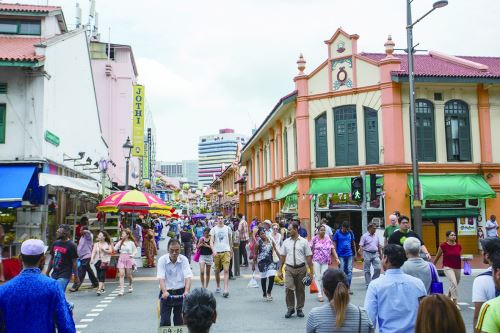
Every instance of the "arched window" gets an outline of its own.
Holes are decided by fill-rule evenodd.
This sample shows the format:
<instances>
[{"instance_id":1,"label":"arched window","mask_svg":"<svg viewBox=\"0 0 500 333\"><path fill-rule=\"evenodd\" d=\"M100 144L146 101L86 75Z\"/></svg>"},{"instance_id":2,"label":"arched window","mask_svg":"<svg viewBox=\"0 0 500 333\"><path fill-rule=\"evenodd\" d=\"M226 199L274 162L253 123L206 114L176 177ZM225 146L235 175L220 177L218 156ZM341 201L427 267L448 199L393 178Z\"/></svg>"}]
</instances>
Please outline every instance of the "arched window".
<instances>
[{"instance_id":1,"label":"arched window","mask_svg":"<svg viewBox=\"0 0 500 333\"><path fill-rule=\"evenodd\" d=\"M326 112L321 115L315 119L315 124L316 156L316 167L328 167L328 156L327 133L327 117Z\"/></svg>"},{"instance_id":2,"label":"arched window","mask_svg":"<svg viewBox=\"0 0 500 333\"><path fill-rule=\"evenodd\" d=\"M417 157L419 161L430 162L436 161L435 135L434 106L432 102L422 99L418 99L415 104L416 110L416 128L417 150Z\"/></svg>"},{"instance_id":3,"label":"arched window","mask_svg":"<svg viewBox=\"0 0 500 333\"><path fill-rule=\"evenodd\" d=\"M373 109L368 107L364 107L365 133L365 142L366 160L366 164L379 164L379 150L378 127L378 120L377 111Z\"/></svg>"},{"instance_id":4,"label":"arched window","mask_svg":"<svg viewBox=\"0 0 500 333\"><path fill-rule=\"evenodd\" d=\"M357 132L356 109L356 105L345 105L333 109L334 117L335 139L335 157L337 166L354 165L358 165L358 155Z\"/></svg>"},{"instance_id":5,"label":"arched window","mask_svg":"<svg viewBox=\"0 0 500 333\"><path fill-rule=\"evenodd\" d=\"M468 105L465 102L458 100L447 101L445 105L445 121L446 137L447 157L448 161L471 161L471 145L470 126Z\"/></svg>"}]
</instances>

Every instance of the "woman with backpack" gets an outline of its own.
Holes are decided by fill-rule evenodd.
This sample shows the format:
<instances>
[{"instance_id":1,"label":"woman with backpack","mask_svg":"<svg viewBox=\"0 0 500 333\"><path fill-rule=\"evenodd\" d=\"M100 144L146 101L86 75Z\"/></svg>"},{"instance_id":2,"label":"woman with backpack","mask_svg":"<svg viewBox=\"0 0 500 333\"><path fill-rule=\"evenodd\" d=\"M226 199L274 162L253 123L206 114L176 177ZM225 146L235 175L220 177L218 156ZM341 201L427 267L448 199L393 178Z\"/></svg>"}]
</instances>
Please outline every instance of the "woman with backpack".
<instances>
[{"instance_id":1,"label":"woman with backpack","mask_svg":"<svg viewBox=\"0 0 500 333\"><path fill-rule=\"evenodd\" d=\"M279 253L274 242L268 238L264 229L265 228L259 228L257 232L258 238L255 247L255 252L252 266L252 270L255 271L255 265L257 264L261 278L261 283L263 294L263 299L266 301L272 301L272 297L271 294L274 283L274 278L276 274L276 264L273 259L273 251L279 255Z\"/></svg>"},{"instance_id":2,"label":"woman with backpack","mask_svg":"<svg viewBox=\"0 0 500 333\"><path fill-rule=\"evenodd\" d=\"M334 258L337 265L340 263L337 253L329 236L326 235L326 229L325 225L321 225L318 229L317 235L312 238L310 242L310 246L313 254L312 260L314 265L315 279L318 289L318 301L323 302L324 300L322 294L322 278L324 273L328 268L329 264L332 264L332 258Z\"/></svg>"},{"instance_id":3,"label":"woman with backpack","mask_svg":"<svg viewBox=\"0 0 500 333\"><path fill-rule=\"evenodd\" d=\"M355 253L357 253L356 249L355 238L353 233L350 229L350 225L348 221L343 221L340 230L337 230L333 238L333 243L339 258L340 265L340 269L346 274L348 283L348 287L350 288L352 278L353 258ZM349 289L349 295L353 292Z\"/></svg>"}]
</instances>

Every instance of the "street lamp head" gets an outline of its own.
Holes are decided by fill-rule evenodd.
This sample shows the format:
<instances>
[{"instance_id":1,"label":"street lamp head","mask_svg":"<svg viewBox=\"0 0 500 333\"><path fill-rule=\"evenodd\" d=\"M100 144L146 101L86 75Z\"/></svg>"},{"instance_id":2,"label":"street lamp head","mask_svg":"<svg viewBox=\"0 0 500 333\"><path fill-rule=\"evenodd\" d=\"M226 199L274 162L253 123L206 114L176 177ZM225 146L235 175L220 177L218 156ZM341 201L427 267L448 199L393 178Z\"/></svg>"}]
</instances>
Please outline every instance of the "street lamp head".
<instances>
[{"instance_id":1,"label":"street lamp head","mask_svg":"<svg viewBox=\"0 0 500 333\"><path fill-rule=\"evenodd\" d=\"M133 147L133 145L132 145L129 137L127 137L126 141L123 145L122 147L123 149L124 155L126 158L130 158L131 150Z\"/></svg>"},{"instance_id":2,"label":"street lamp head","mask_svg":"<svg viewBox=\"0 0 500 333\"><path fill-rule=\"evenodd\" d=\"M434 1L433 8L436 9L444 7L448 5L448 0L439 0L435 2Z\"/></svg>"}]
</instances>

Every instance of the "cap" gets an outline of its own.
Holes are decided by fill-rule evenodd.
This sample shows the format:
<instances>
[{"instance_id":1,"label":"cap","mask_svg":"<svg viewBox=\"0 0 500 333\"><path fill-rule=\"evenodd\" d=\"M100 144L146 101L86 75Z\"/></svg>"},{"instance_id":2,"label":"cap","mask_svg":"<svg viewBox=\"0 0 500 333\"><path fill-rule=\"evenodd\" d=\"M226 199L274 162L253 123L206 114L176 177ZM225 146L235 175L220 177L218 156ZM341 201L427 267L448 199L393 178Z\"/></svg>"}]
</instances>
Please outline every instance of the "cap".
<instances>
[{"instance_id":1,"label":"cap","mask_svg":"<svg viewBox=\"0 0 500 333\"><path fill-rule=\"evenodd\" d=\"M495 252L500 251L500 238L496 237L491 237L489 238L481 239L480 242L484 252L489 253L487 254L492 254Z\"/></svg>"},{"instance_id":2,"label":"cap","mask_svg":"<svg viewBox=\"0 0 500 333\"><path fill-rule=\"evenodd\" d=\"M266 220L263 221L264 224L270 224L268 225L272 226L272 222L271 221L266 219Z\"/></svg>"},{"instance_id":3,"label":"cap","mask_svg":"<svg viewBox=\"0 0 500 333\"><path fill-rule=\"evenodd\" d=\"M28 255L39 255L44 253L45 251L45 247L44 242L38 239L29 239L25 241L24 241L21 246L21 254Z\"/></svg>"}]
</instances>

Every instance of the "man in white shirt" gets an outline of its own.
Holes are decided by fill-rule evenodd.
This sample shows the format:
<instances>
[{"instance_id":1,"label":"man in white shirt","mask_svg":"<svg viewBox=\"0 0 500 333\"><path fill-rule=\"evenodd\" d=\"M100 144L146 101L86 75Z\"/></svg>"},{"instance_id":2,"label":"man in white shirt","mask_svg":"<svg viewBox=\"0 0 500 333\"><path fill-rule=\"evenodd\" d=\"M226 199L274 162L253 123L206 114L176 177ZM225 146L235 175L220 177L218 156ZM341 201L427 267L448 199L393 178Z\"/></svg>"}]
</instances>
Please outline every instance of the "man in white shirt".
<instances>
[{"instance_id":1,"label":"man in white shirt","mask_svg":"<svg viewBox=\"0 0 500 333\"><path fill-rule=\"evenodd\" d=\"M210 232L211 237L210 242L212 249L214 249L214 264L216 283L217 287L215 292L219 293L221 292L220 283L220 275L221 267L224 271L224 288L223 297L227 298L229 295L228 287L230 263L233 254L231 245L232 243L231 231L229 227L225 225L222 217L217 217L217 225L212 228Z\"/></svg>"},{"instance_id":2,"label":"man in white shirt","mask_svg":"<svg viewBox=\"0 0 500 333\"><path fill-rule=\"evenodd\" d=\"M172 238L167 245L168 253L164 255L158 260L157 269L157 276L160 286L160 326L171 326L171 320L172 310L174 315L173 322L173 326L178 326L183 324L182 314L183 298L190 292L191 282L193 275L188 260L185 256L180 254L180 242L176 239Z\"/></svg>"},{"instance_id":3,"label":"man in white shirt","mask_svg":"<svg viewBox=\"0 0 500 333\"><path fill-rule=\"evenodd\" d=\"M496 288L492 276L491 259L494 253L500 251L500 239L495 237L496 238L488 238L480 240L483 252L483 263L491 265L486 272L479 274L474 280L472 290L472 301L474 304L473 327L477 326L476 325L481 307L487 301L496 297Z\"/></svg>"},{"instance_id":4,"label":"man in white shirt","mask_svg":"<svg viewBox=\"0 0 500 333\"><path fill-rule=\"evenodd\" d=\"M495 215L491 215L489 221L488 219L485 226L486 232L486 237L498 237L497 231L499 227L498 223L496 221L496 217Z\"/></svg>"}]
</instances>

